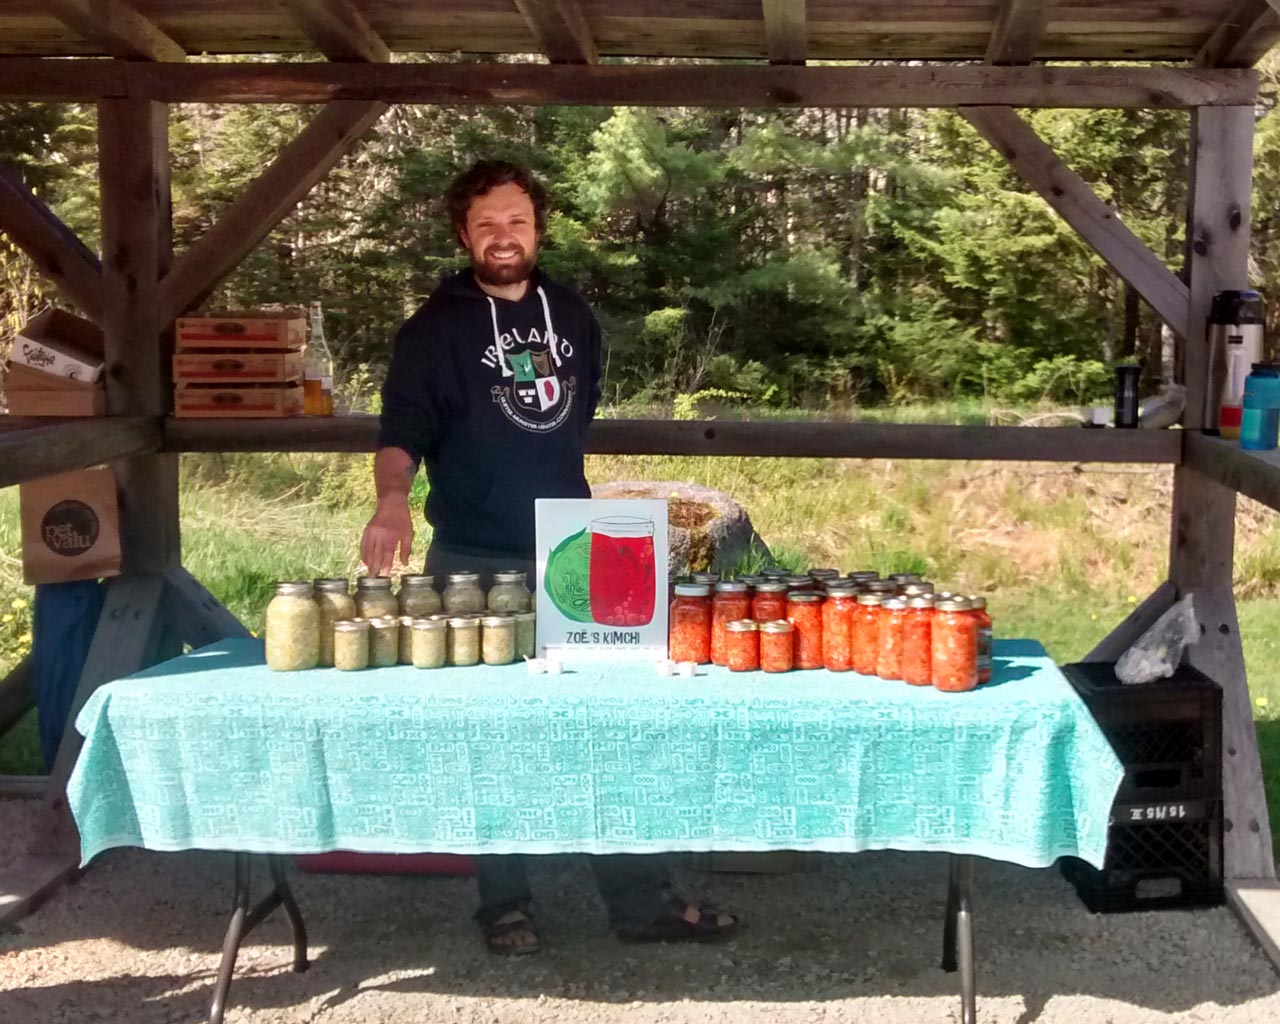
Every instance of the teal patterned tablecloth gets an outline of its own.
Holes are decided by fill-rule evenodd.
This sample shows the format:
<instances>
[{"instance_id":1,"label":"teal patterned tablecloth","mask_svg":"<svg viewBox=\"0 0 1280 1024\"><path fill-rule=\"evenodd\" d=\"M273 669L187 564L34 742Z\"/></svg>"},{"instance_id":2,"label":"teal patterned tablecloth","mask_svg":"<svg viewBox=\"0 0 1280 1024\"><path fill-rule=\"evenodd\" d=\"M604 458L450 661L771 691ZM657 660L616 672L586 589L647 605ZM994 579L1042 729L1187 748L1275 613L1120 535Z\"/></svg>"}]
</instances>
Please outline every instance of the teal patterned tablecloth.
<instances>
[{"instance_id":1,"label":"teal patterned tablecloth","mask_svg":"<svg viewBox=\"0 0 1280 1024\"><path fill-rule=\"evenodd\" d=\"M1070 854L1100 866L1121 767L1088 711L1041 647L1030 641L996 641L993 683L970 694L949 694L847 673L736 674L710 667L694 680L658 677L652 664L575 664L561 676L529 676L524 666L430 670L397 667L349 674L326 669L285 675L266 669L259 641L227 640L101 687L76 718L85 743L68 788L86 862L113 846L305 854L325 851L493 853L720 851L893 849L974 854L1038 867Z\"/></svg>"}]
</instances>

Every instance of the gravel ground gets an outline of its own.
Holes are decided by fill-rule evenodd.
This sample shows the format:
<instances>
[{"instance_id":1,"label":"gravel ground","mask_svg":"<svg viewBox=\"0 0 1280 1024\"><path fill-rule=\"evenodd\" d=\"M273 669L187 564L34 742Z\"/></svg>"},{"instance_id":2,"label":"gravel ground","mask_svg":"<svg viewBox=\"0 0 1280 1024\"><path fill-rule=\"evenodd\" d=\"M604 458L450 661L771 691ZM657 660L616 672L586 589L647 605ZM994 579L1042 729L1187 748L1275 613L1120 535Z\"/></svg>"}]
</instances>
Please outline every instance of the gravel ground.
<instances>
[{"instance_id":1,"label":"gravel ground","mask_svg":"<svg viewBox=\"0 0 1280 1024\"><path fill-rule=\"evenodd\" d=\"M946 860L936 855L877 853L818 859L813 870L784 876L702 875L680 870L681 884L743 914L747 926L731 944L629 948L610 939L588 867L580 857L539 858L532 875L546 949L536 957L510 962L483 953L469 917L475 895L470 880L300 875L294 883L310 933L313 966L301 976L291 973L288 925L279 913L254 932L241 952L227 1020L236 1024L432 1024L732 1022L736 1024L873 1021L900 1024L958 1020L958 981L938 968ZM979 1011L981 1024L1146 1024L1150 1022L1259 1022L1280 1020L1280 979L1228 910L1105 916L1089 915L1057 873L979 860L976 893ZM203 1019L230 905L231 859L223 854L158 854L124 849L102 855L82 878L10 932L0 934L0 1023L15 1024L103 1020L145 1024ZM32 804L0 801L0 867L23 850Z\"/></svg>"}]
</instances>

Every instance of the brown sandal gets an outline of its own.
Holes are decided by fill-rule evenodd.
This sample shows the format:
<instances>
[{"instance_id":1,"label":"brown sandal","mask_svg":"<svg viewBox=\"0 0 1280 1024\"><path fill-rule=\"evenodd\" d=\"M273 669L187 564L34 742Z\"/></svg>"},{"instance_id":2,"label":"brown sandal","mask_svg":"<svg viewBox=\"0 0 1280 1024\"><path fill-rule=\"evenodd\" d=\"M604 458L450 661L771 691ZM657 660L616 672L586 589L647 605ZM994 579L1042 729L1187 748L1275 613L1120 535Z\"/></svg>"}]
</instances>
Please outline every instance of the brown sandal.
<instances>
[{"instance_id":1,"label":"brown sandal","mask_svg":"<svg viewBox=\"0 0 1280 1024\"><path fill-rule=\"evenodd\" d=\"M511 957L533 955L540 951L540 941L532 919L526 911L517 909L502 917L519 914L515 920L505 921L496 921L482 927L482 932L487 950L492 954ZM497 941L504 937L522 931L533 937L533 941L528 943L506 942Z\"/></svg>"},{"instance_id":2,"label":"brown sandal","mask_svg":"<svg viewBox=\"0 0 1280 1024\"><path fill-rule=\"evenodd\" d=\"M663 913L646 925L621 927L616 933L619 940L628 943L675 942L709 942L727 938L735 934L740 923L731 914L732 922L724 926L718 921L721 913L713 904L701 901L685 901L671 896ZM698 908L698 920L690 921L685 915L690 907Z\"/></svg>"}]
</instances>

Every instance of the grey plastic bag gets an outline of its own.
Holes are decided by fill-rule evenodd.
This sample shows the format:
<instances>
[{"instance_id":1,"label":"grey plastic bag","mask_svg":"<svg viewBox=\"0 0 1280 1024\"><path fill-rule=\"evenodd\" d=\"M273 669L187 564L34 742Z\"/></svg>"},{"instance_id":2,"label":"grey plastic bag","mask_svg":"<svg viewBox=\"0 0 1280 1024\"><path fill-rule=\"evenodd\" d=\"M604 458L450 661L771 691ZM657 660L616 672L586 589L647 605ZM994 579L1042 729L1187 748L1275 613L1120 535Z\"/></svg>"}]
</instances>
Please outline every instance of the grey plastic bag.
<instances>
[{"instance_id":1,"label":"grey plastic bag","mask_svg":"<svg viewBox=\"0 0 1280 1024\"><path fill-rule=\"evenodd\" d=\"M1195 613L1192 596L1188 594L1165 613L1119 658L1115 670L1117 676L1124 684L1140 684L1171 677L1181 661L1185 647L1196 642L1200 637L1200 629Z\"/></svg>"}]
</instances>

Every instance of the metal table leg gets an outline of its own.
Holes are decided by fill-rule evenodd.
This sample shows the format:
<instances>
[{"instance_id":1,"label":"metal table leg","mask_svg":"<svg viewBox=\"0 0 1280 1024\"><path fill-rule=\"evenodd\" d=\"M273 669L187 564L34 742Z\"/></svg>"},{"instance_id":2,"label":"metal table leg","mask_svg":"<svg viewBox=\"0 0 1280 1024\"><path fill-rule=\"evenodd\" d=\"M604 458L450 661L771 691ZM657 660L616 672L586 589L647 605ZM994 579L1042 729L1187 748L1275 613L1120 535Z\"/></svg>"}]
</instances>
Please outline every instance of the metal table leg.
<instances>
[{"instance_id":1,"label":"metal table leg","mask_svg":"<svg viewBox=\"0 0 1280 1024\"><path fill-rule=\"evenodd\" d=\"M272 891L253 910L249 909L252 867L249 853L236 853L234 861L234 884L233 913L224 940L222 957L209 1011L208 1024L222 1024L229 990L239 949L244 938L276 908L283 905L291 926L294 944L294 971L302 973L308 966L306 930L299 908L287 882L282 857L270 856L266 858L273 883Z\"/></svg>"},{"instance_id":2,"label":"metal table leg","mask_svg":"<svg viewBox=\"0 0 1280 1024\"><path fill-rule=\"evenodd\" d=\"M973 862L970 856L952 854L950 858L947 903L944 930L943 970L949 972L959 971L961 988L961 1024L976 1024L976 991L972 915Z\"/></svg>"}]
</instances>

